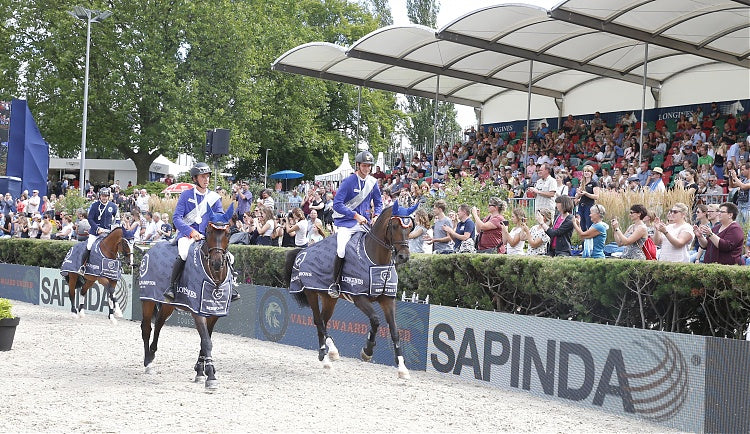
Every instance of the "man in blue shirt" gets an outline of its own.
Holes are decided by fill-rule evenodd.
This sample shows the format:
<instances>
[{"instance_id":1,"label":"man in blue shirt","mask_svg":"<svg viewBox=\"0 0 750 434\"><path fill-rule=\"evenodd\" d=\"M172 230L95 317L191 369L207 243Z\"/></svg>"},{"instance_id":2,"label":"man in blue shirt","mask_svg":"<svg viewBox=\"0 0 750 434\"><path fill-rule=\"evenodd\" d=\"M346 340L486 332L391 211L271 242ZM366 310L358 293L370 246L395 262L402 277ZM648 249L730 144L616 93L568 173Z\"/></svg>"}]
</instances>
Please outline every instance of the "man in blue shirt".
<instances>
[{"instance_id":1,"label":"man in blue shirt","mask_svg":"<svg viewBox=\"0 0 750 434\"><path fill-rule=\"evenodd\" d=\"M474 238L475 234L475 225L473 221L470 217L470 208L468 204L461 204L458 209L457 216L458 214L458 220L455 229L447 225L444 226L444 229L454 242L453 251L454 252L459 252L462 242L470 238ZM453 253L451 252L445 252L448 253Z\"/></svg>"},{"instance_id":2,"label":"man in blue shirt","mask_svg":"<svg viewBox=\"0 0 750 434\"><path fill-rule=\"evenodd\" d=\"M89 258L91 247L99 235L109 232L112 228L113 224L119 221L119 215L118 206L109 200L111 193L109 188L104 187L99 190L99 201L95 202L90 206L87 217L88 222L90 226L88 239L86 249L83 256L82 265L79 274L84 274L84 267Z\"/></svg>"},{"instance_id":3,"label":"man in blue shirt","mask_svg":"<svg viewBox=\"0 0 750 434\"><path fill-rule=\"evenodd\" d=\"M237 207L236 212L238 217L241 219L243 218L244 214L250 210L253 199L252 193L249 189L248 182L246 181L242 181L240 186L237 191L235 197L236 202L237 200Z\"/></svg>"},{"instance_id":4,"label":"man in blue shirt","mask_svg":"<svg viewBox=\"0 0 750 434\"><path fill-rule=\"evenodd\" d=\"M334 264L334 281L329 290L329 295L336 299L340 293L340 283L344 260L346 246L353 233L366 230L363 225L368 223L367 215L372 211L373 221L382 211L381 193L376 179L369 175L375 159L369 151L361 151L355 158L356 171L343 180L334 198L333 205L334 224L337 229L337 254Z\"/></svg>"},{"instance_id":5,"label":"man in blue shirt","mask_svg":"<svg viewBox=\"0 0 750 434\"><path fill-rule=\"evenodd\" d=\"M177 232L177 243L179 256L174 265L171 277L171 286L165 291L164 296L167 302L173 302L175 297L175 291L179 277L183 271L190 247L194 242L205 238L205 232L208 222L205 215L209 206L214 213L223 214L223 208L220 195L208 188L212 171L206 163L198 162L189 170L194 184L193 188L182 192L178 200L173 217L173 222Z\"/></svg>"}]
</instances>

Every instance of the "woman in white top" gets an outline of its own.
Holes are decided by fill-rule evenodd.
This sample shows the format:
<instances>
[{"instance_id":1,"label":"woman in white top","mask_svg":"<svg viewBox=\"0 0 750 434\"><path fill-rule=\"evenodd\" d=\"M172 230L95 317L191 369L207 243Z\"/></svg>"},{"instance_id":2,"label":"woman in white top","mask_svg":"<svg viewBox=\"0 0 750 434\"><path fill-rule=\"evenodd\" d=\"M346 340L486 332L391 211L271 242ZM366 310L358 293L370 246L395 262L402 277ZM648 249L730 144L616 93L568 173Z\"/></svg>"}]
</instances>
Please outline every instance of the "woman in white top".
<instances>
[{"instance_id":1,"label":"woman in white top","mask_svg":"<svg viewBox=\"0 0 750 434\"><path fill-rule=\"evenodd\" d=\"M308 246L308 229L309 223L306 219L302 209L297 207L292 209L292 213L296 221L296 222L293 226L288 220L286 223L286 232L295 232L295 247L304 248Z\"/></svg>"},{"instance_id":2,"label":"woman in white top","mask_svg":"<svg viewBox=\"0 0 750 434\"><path fill-rule=\"evenodd\" d=\"M542 223L549 225L552 220L552 212L548 209L544 208L535 212L535 218L538 224L534 225L530 230L528 243L529 243L528 255L538 255L543 256L547 255L548 245L550 241L550 237L542 227Z\"/></svg>"},{"instance_id":3,"label":"woman in white top","mask_svg":"<svg viewBox=\"0 0 750 434\"><path fill-rule=\"evenodd\" d=\"M530 237L530 231L526 224L526 218L525 211L520 208L515 208L511 214L511 222L516 226L508 233L507 226L502 225L501 229L503 233L503 239L507 241L506 253L509 255L525 255L525 243Z\"/></svg>"},{"instance_id":4,"label":"woman in white top","mask_svg":"<svg viewBox=\"0 0 750 434\"><path fill-rule=\"evenodd\" d=\"M677 262L690 262L690 255L688 248L694 237L693 229L689 221L689 209L684 203L677 203L669 210L667 219L670 224L666 225L658 219L654 225L656 229L654 237L654 241L656 245L661 245L661 249L658 260L662 261Z\"/></svg>"},{"instance_id":5,"label":"woman in white top","mask_svg":"<svg viewBox=\"0 0 750 434\"><path fill-rule=\"evenodd\" d=\"M415 226L408 236L409 240L409 251L412 253L425 253L424 242L424 238L427 233L427 228L430 226L429 217L426 211L419 207L414 214L414 220Z\"/></svg>"},{"instance_id":6,"label":"woman in white top","mask_svg":"<svg viewBox=\"0 0 750 434\"><path fill-rule=\"evenodd\" d=\"M70 240L72 236L73 232L73 225L71 216L65 215L62 219L63 225L60 231L55 234L56 239L66 240Z\"/></svg>"},{"instance_id":7,"label":"woman in white top","mask_svg":"<svg viewBox=\"0 0 750 434\"><path fill-rule=\"evenodd\" d=\"M567 184L566 186L565 179L566 175L563 171L559 171L555 177L557 183L556 190L556 196L567 195L569 190Z\"/></svg>"},{"instance_id":8,"label":"woman in white top","mask_svg":"<svg viewBox=\"0 0 750 434\"><path fill-rule=\"evenodd\" d=\"M308 246L320 241L324 239L325 235L324 229L320 223L315 223L310 225L308 233Z\"/></svg>"},{"instance_id":9,"label":"woman in white top","mask_svg":"<svg viewBox=\"0 0 750 434\"><path fill-rule=\"evenodd\" d=\"M273 210L265 207L261 207L261 215L259 223L256 227L260 227L258 230L259 235L257 241L257 245L264 245L271 246L271 237L275 228L275 220Z\"/></svg>"}]
</instances>

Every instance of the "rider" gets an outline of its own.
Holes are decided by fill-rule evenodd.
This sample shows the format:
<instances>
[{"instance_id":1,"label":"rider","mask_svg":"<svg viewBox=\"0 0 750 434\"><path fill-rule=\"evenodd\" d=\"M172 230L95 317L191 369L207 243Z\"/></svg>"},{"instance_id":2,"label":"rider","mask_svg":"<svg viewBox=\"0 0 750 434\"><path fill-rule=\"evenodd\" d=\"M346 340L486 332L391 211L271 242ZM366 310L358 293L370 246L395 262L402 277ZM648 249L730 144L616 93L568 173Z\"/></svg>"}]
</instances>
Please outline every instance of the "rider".
<instances>
[{"instance_id":1,"label":"rider","mask_svg":"<svg viewBox=\"0 0 750 434\"><path fill-rule=\"evenodd\" d=\"M194 184L194 188L182 192L178 200L173 217L173 222L177 232L177 243L179 256L174 265L171 277L171 284L164 294L165 299L169 302L174 301L177 284L184 267L191 244L205 238L205 230L208 222L203 220L208 206L216 213L224 213L220 195L208 188L212 171L206 163L198 162L189 170ZM232 292L232 300L239 298L239 294Z\"/></svg>"},{"instance_id":2,"label":"rider","mask_svg":"<svg viewBox=\"0 0 750 434\"><path fill-rule=\"evenodd\" d=\"M89 258L91 248L98 235L109 232L114 224L119 220L119 210L116 204L109 200L111 193L109 188L104 187L99 190L99 201L92 204L89 209L87 219L90 226L88 239L85 252L82 259L81 272L78 274L84 274L84 267Z\"/></svg>"},{"instance_id":3,"label":"rider","mask_svg":"<svg viewBox=\"0 0 750 434\"><path fill-rule=\"evenodd\" d=\"M334 282L329 288L329 295L336 299L340 294L340 286L346 246L353 233L365 230L364 225L369 222L365 214L373 207L372 221L382 212L381 193L376 179L369 175L374 161L373 155L367 151L363 151L355 156L356 171L343 180L334 198L333 205L334 224L337 228L337 254L334 264Z\"/></svg>"}]
</instances>

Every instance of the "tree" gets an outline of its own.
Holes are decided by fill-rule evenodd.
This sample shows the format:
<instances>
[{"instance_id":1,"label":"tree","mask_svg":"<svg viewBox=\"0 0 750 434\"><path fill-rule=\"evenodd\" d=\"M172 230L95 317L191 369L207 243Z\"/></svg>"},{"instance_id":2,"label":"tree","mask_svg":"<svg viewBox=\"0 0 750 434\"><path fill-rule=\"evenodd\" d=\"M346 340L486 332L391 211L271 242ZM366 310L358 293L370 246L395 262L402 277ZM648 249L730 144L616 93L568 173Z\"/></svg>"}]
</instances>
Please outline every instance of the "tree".
<instances>
[{"instance_id":1,"label":"tree","mask_svg":"<svg viewBox=\"0 0 750 434\"><path fill-rule=\"evenodd\" d=\"M307 173L322 173L340 162L342 153L353 149L356 122L357 87L274 72L269 67L280 54L300 44L316 40L348 45L376 28L377 20L359 5L342 0L266 0L191 2L110 0L106 3L94 0L90 8L113 11L112 17L91 26L91 39L87 155L132 159L137 167L139 184L148 180L148 167L159 154L174 158L179 151L202 157L206 129L225 128L231 129L231 156L242 177L262 173L266 148L271 148L268 168L294 168ZM0 97L25 96L53 152L66 158L77 154L80 147L86 24L68 15L73 3L60 0L21 0L11 5L0 5L6 17L0 49ZM387 147L385 143L395 127L397 107L392 93L363 91L363 116L365 137L376 146Z\"/></svg>"}]
</instances>

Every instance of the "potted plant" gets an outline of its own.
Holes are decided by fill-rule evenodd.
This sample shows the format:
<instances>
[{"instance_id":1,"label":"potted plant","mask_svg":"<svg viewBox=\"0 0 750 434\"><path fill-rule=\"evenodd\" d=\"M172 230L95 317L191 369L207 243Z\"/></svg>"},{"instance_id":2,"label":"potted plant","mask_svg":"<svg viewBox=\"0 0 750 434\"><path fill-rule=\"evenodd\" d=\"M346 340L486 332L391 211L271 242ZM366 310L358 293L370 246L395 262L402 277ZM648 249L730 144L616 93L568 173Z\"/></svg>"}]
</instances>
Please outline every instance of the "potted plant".
<instances>
[{"instance_id":1,"label":"potted plant","mask_svg":"<svg viewBox=\"0 0 750 434\"><path fill-rule=\"evenodd\" d=\"M11 349L14 338L16 328L20 321L20 317L14 317L11 311L12 305L9 299L0 298L0 351L8 351Z\"/></svg>"}]
</instances>

